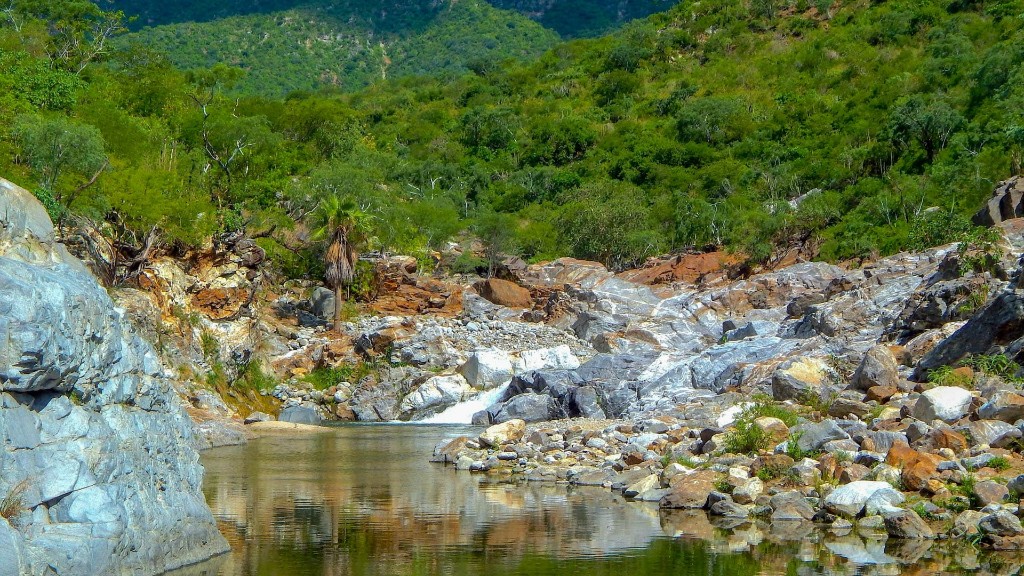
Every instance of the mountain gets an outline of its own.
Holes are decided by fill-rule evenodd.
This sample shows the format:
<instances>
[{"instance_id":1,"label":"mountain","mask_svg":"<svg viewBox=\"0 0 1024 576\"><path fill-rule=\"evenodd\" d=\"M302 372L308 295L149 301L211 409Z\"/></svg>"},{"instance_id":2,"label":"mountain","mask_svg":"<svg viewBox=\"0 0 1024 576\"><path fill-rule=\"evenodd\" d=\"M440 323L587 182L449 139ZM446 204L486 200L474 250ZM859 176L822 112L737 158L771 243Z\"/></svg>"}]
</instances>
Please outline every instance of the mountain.
<instances>
[{"instance_id":1,"label":"mountain","mask_svg":"<svg viewBox=\"0 0 1024 576\"><path fill-rule=\"evenodd\" d=\"M186 22L206 22L237 16L269 14L296 9L318 11L335 14L343 22L349 15L358 20L369 14L378 14L383 21L390 14L403 14L427 13L445 4L444 0L420 0L416 2L396 2L392 0L371 0L359 3L325 0L230 0L214 3L207 0L184 0L172 3L155 0L108 0L103 7L117 9L136 17L134 24L135 29ZM545 27L556 31L565 38L585 37L606 33L626 22L671 8L678 0L487 0L495 7L521 13L539 22Z\"/></svg>"},{"instance_id":2,"label":"mountain","mask_svg":"<svg viewBox=\"0 0 1024 576\"><path fill-rule=\"evenodd\" d=\"M556 31L564 38L574 38L595 36L609 32L629 21L667 10L676 4L678 0L491 0L491 3L498 7L523 13L539 22L545 27Z\"/></svg>"},{"instance_id":3,"label":"mountain","mask_svg":"<svg viewBox=\"0 0 1024 576\"><path fill-rule=\"evenodd\" d=\"M119 40L122 45L139 44L166 54L175 65L184 69L205 68L221 62L247 71L235 89L250 94L283 95L295 90L314 90L328 86L350 91L382 78L466 71L471 63L534 58L558 42L557 34L514 12L501 10L481 1L422 4L388 1L370 3L350 1L319 5L314 4L273 12L255 12L214 18L225 10L223 6L216 12L196 15L206 19L143 28ZM146 12L145 21L158 21L163 12ZM185 15L195 11L196 5L183 7ZM273 2L259 7L274 8Z\"/></svg>"}]
</instances>

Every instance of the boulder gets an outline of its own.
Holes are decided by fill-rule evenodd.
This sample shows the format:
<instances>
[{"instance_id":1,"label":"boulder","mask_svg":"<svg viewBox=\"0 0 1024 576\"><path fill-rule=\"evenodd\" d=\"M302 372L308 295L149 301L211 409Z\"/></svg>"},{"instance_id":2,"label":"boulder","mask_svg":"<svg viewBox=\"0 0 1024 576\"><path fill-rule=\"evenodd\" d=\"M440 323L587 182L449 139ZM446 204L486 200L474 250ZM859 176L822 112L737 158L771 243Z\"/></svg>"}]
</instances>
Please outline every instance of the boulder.
<instances>
[{"instance_id":1,"label":"boulder","mask_svg":"<svg viewBox=\"0 0 1024 576\"><path fill-rule=\"evenodd\" d=\"M952 365L970 354L986 354L994 345L1006 345L1018 339L1024 327L1024 293L1017 291L1006 291L998 295L950 336L939 343L920 360L915 375L919 378L923 378L927 372L941 366Z\"/></svg>"},{"instance_id":2,"label":"boulder","mask_svg":"<svg viewBox=\"0 0 1024 576\"><path fill-rule=\"evenodd\" d=\"M751 504L764 492L765 486L763 481L756 477L753 477L746 480L741 484L733 489L732 496L734 501L739 504Z\"/></svg>"},{"instance_id":3,"label":"boulder","mask_svg":"<svg viewBox=\"0 0 1024 576\"><path fill-rule=\"evenodd\" d=\"M924 391L911 411L914 417L925 422L931 422L937 419L947 422L955 422L969 413L973 396L971 392L960 387L946 386L941 386Z\"/></svg>"},{"instance_id":4,"label":"boulder","mask_svg":"<svg viewBox=\"0 0 1024 576\"><path fill-rule=\"evenodd\" d=\"M972 219L973 223L979 226L994 226L1006 220L1010 220L1024 216L1024 179L1019 176L1015 176L1007 180L1000 182L995 189L992 196L985 206L976 213Z\"/></svg>"},{"instance_id":5,"label":"boulder","mask_svg":"<svg viewBox=\"0 0 1024 576\"><path fill-rule=\"evenodd\" d=\"M415 390L404 397L399 405L400 417L405 418L412 416L422 417L451 406L465 399L473 393L473 389L462 375L457 374L432 377L424 382Z\"/></svg>"},{"instance_id":6,"label":"boulder","mask_svg":"<svg viewBox=\"0 0 1024 576\"><path fill-rule=\"evenodd\" d=\"M815 509L811 506L803 495L795 491L789 491L787 492L782 492L773 496L770 501L770 505L773 511L771 518L773 522L782 521L809 521L815 516Z\"/></svg>"},{"instance_id":7,"label":"boulder","mask_svg":"<svg viewBox=\"0 0 1024 576\"><path fill-rule=\"evenodd\" d=\"M302 403L284 407L280 412L278 419L281 422L297 424L316 425L321 423L322 421L317 405L309 402Z\"/></svg>"},{"instance_id":8,"label":"boulder","mask_svg":"<svg viewBox=\"0 0 1024 576\"><path fill-rule=\"evenodd\" d=\"M899 380L898 364L892 352L886 345L876 345L869 350L854 373L851 384L854 388L865 391L873 387L895 388Z\"/></svg>"},{"instance_id":9,"label":"boulder","mask_svg":"<svg viewBox=\"0 0 1024 576\"><path fill-rule=\"evenodd\" d=\"M596 389L590 386L581 386L574 389L569 409L570 415L596 419L604 419L607 417L603 409L600 404L598 395Z\"/></svg>"},{"instance_id":10,"label":"boulder","mask_svg":"<svg viewBox=\"0 0 1024 576\"><path fill-rule=\"evenodd\" d=\"M467 361L458 368L458 372L462 374L471 386L478 389L489 389L498 387L508 383L511 379L513 374L513 368L511 359L508 353L495 349L478 349L473 352Z\"/></svg>"},{"instance_id":11,"label":"boulder","mask_svg":"<svg viewBox=\"0 0 1024 576\"><path fill-rule=\"evenodd\" d=\"M1024 419L1024 396L1016 392L1006 390L1002 390L994 393L985 404L980 407L977 412L980 418L985 419L998 420L1009 423L1014 423L1019 420Z\"/></svg>"},{"instance_id":12,"label":"boulder","mask_svg":"<svg viewBox=\"0 0 1024 576\"><path fill-rule=\"evenodd\" d=\"M832 368L823 359L808 357L800 357L784 362L776 368L772 375L772 394L775 400L781 401L792 400L800 402L806 401L810 397L822 397L831 391L838 376Z\"/></svg>"},{"instance_id":13,"label":"boulder","mask_svg":"<svg viewBox=\"0 0 1024 576\"><path fill-rule=\"evenodd\" d=\"M538 422L560 418L566 416L555 399L547 395L530 392L518 395L503 403L493 419L496 424L513 420L522 420L528 422Z\"/></svg>"},{"instance_id":14,"label":"boulder","mask_svg":"<svg viewBox=\"0 0 1024 576\"><path fill-rule=\"evenodd\" d=\"M496 278L491 278L474 284L474 289L485 299L494 304L511 308L520 308L529 309L533 307L533 301L529 290L512 282Z\"/></svg>"},{"instance_id":15,"label":"boulder","mask_svg":"<svg viewBox=\"0 0 1024 576\"><path fill-rule=\"evenodd\" d=\"M482 446L491 447L498 447L506 443L519 441L525 433L526 425L525 421L521 420L511 420L488 427L479 437L479 441Z\"/></svg>"},{"instance_id":16,"label":"boulder","mask_svg":"<svg viewBox=\"0 0 1024 576\"><path fill-rule=\"evenodd\" d=\"M990 534L1000 536L1018 536L1024 534L1024 529L1019 518L1007 510L1000 509L982 518L978 524L978 530L986 534Z\"/></svg>"},{"instance_id":17,"label":"boulder","mask_svg":"<svg viewBox=\"0 0 1024 576\"><path fill-rule=\"evenodd\" d=\"M1020 429L1008 423L996 420L978 420L970 422L963 428L957 428L965 430L970 437L973 445L987 445L994 448L1002 448L1008 446L1023 436Z\"/></svg>"},{"instance_id":18,"label":"boulder","mask_svg":"<svg viewBox=\"0 0 1024 576\"><path fill-rule=\"evenodd\" d=\"M869 500L873 500L875 509L901 504L904 500L904 496L887 483L879 481L855 481L837 488L826 496L824 502L825 509L835 514L850 516L857 516L862 512Z\"/></svg>"},{"instance_id":19,"label":"boulder","mask_svg":"<svg viewBox=\"0 0 1024 576\"><path fill-rule=\"evenodd\" d=\"M989 480L975 482L974 489L974 493L981 507L984 507L993 504L1002 504L1009 496L1009 490L1005 485Z\"/></svg>"},{"instance_id":20,"label":"boulder","mask_svg":"<svg viewBox=\"0 0 1024 576\"><path fill-rule=\"evenodd\" d=\"M811 451L820 449L825 443L835 440L849 439L849 436L835 420L827 419L817 423L809 422L800 424L793 428L793 433L798 436L797 441L797 446L804 451Z\"/></svg>"},{"instance_id":21,"label":"boulder","mask_svg":"<svg viewBox=\"0 0 1024 576\"><path fill-rule=\"evenodd\" d=\"M931 539L935 538L935 534L927 524L917 513L912 510L908 510L899 509L897 510L883 514L886 531L890 537L906 539Z\"/></svg>"},{"instance_id":22,"label":"boulder","mask_svg":"<svg viewBox=\"0 0 1024 576\"><path fill-rule=\"evenodd\" d=\"M0 574L158 574L193 564L229 550L201 493L203 469L198 460L196 429L166 367L82 263L57 242L45 209L32 194L0 178L0 335L0 495L6 496L22 484L21 505L35 513L19 515L13 524L0 517Z\"/></svg>"},{"instance_id":23,"label":"boulder","mask_svg":"<svg viewBox=\"0 0 1024 576\"><path fill-rule=\"evenodd\" d=\"M335 295L332 290L322 287L318 287L313 290L309 300L310 307L314 315L318 318L325 321L329 321L333 319L335 311Z\"/></svg>"},{"instance_id":24,"label":"boulder","mask_svg":"<svg viewBox=\"0 0 1024 576\"><path fill-rule=\"evenodd\" d=\"M709 513L714 516L719 516L729 518L747 518L750 514L749 509L736 503L731 500L726 499L715 502L709 509Z\"/></svg>"},{"instance_id":25,"label":"boulder","mask_svg":"<svg viewBox=\"0 0 1024 576\"><path fill-rule=\"evenodd\" d=\"M660 502L660 508L704 508L707 504L708 498L711 492L715 491L715 483L719 474L708 470L674 476L671 482L670 491Z\"/></svg>"}]
</instances>

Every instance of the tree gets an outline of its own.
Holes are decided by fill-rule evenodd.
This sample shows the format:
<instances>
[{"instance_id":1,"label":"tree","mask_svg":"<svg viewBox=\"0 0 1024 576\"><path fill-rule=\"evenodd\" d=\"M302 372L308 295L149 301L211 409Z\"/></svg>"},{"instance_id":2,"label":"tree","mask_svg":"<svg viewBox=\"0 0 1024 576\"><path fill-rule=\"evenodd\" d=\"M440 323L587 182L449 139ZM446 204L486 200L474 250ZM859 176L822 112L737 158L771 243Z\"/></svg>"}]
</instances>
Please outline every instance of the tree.
<instances>
[{"instance_id":1,"label":"tree","mask_svg":"<svg viewBox=\"0 0 1024 576\"><path fill-rule=\"evenodd\" d=\"M485 211L477 217L473 230L484 245L485 257L488 263L488 278L492 277L498 265L503 257L516 250L516 219L510 215L492 211Z\"/></svg>"},{"instance_id":2,"label":"tree","mask_svg":"<svg viewBox=\"0 0 1024 576\"><path fill-rule=\"evenodd\" d=\"M964 122L963 117L943 100L926 98L915 94L894 109L890 122L890 130L893 140L900 145L907 146L911 141L915 141L924 149L928 163L932 161L937 153L946 146L950 138Z\"/></svg>"},{"instance_id":3,"label":"tree","mask_svg":"<svg viewBox=\"0 0 1024 576\"><path fill-rule=\"evenodd\" d=\"M38 175L41 187L54 198L60 211L69 207L77 195L96 182L98 178L107 165L103 137L94 126L76 123L65 117L46 118L34 115L23 115L16 119L15 133L21 146L23 157ZM78 178L66 186L61 184L61 179L66 176Z\"/></svg>"},{"instance_id":4,"label":"tree","mask_svg":"<svg viewBox=\"0 0 1024 576\"><path fill-rule=\"evenodd\" d=\"M342 306L342 290L350 287L353 280L358 259L358 245L365 240L364 227L368 216L359 209L353 199L329 196L323 199L312 216L319 226L314 233L314 238L329 238L329 242L324 253L325 281L335 294L334 329L340 330Z\"/></svg>"}]
</instances>

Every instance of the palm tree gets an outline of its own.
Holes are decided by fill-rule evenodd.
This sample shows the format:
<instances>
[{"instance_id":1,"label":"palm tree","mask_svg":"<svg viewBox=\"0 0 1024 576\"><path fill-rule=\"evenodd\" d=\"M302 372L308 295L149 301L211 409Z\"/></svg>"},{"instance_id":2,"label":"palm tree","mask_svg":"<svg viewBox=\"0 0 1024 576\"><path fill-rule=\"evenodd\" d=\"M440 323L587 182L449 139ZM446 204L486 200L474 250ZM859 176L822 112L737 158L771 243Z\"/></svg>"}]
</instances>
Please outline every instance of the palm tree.
<instances>
[{"instance_id":1,"label":"palm tree","mask_svg":"<svg viewBox=\"0 0 1024 576\"><path fill-rule=\"evenodd\" d=\"M330 239L324 254L325 280L328 287L334 291L335 299L334 328L340 330L342 305L343 301L342 290L349 288L353 280L358 259L357 245L364 239L361 228L367 217L350 198L343 199L337 196L329 196L322 200L314 214L314 221L320 226L312 233L315 238Z\"/></svg>"}]
</instances>

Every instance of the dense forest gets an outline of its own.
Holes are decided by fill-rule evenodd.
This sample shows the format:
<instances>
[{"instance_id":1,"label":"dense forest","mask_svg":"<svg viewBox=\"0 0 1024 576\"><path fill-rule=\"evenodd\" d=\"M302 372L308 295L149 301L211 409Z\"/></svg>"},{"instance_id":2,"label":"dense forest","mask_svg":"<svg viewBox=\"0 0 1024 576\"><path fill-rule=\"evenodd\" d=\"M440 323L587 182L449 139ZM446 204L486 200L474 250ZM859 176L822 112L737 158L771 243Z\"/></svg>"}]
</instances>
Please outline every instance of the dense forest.
<instances>
[{"instance_id":1,"label":"dense forest","mask_svg":"<svg viewBox=\"0 0 1024 576\"><path fill-rule=\"evenodd\" d=\"M422 255L474 234L492 254L518 254L531 260L571 255L625 268L660 253L725 246L753 263L769 263L796 245L829 260L864 258L954 239L969 229L966 217L980 206L996 181L1020 171L1024 133L1024 2L951 0L830 1L712 0L685 2L603 37L561 43L529 62L487 57L472 61L468 74L379 79L365 89L348 92L297 91L280 98L236 95L246 71L224 64L185 72L173 67L167 55L144 45L114 41L128 27L123 15L77 0L14 0L0 31L0 174L34 189L60 223L129 253L145 247L179 251L230 234L245 233L264 246L282 273L316 277L318 208L339 197L358 216L362 246ZM453 264L456 269L486 269L486 264L468 255Z\"/></svg>"},{"instance_id":2,"label":"dense forest","mask_svg":"<svg viewBox=\"0 0 1024 576\"><path fill-rule=\"evenodd\" d=\"M427 2L411 2L407 0L366 0L360 3L343 0L224 0L214 3L204 0L181 0L171 3L160 0L106 0L102 5L136 17L132 29L186 22L206 22L237 16L273 14L295 9L335 14L338 20L375 21L375 29L385 33L397 31L393 24L416 22L422 25L428 22L430 14L438 11L448 3L443 0L434 0ZM545 27L554 30L565 38L592 36L609 32L624 22L666 10L675 4L675 0L485 0L489 4L501 9L516 11L537 21ZM473 34L474 30L463 30L463 34Z\"/></svg>"},{"instance_id":3,"label":"dense forest","mask_svg":"<svg viewBox=\"0 0 1024 576\"><path fill-rule=\"evenodd\" d=\"M188 70L224 63L246 69L246 75L233 88L234 93L282 96L296 89L315 90L325 86L344 90L361 89L379 78L466 72L479 59L532 59L555 45L563 37L591 36L606 32L624 22L671 7L672 0L647 0L627 2L620 0L475 0L467 2L388 0L359 1L347 0L231 0L214 4L204 0L188 0L170 5L165 2L116 0L110 4L127 14L132 32L116 40L121 46L136 42L166 54L176 67Z\"/></svg>"},{"instance_id":4,"label":"dense forest","mask_svg":"<svg viewBox=\"0 0 1024 576\"><path fill-rule=\"evenodd\" d=\"M370 3L348 0L296 8L278 12L238 15L209 21L177 23L145 28L116 40L118 46L142 45L165 54L175 66L188 71L221 63L244 69L246 73L232 88L232 93L282 97L295 90L314 90L325 87L349 91L367 86L377 80L407 76L466 72L475 61L511 58L526 60L535 58L558 43L558 35L518 13L498 9L485 2L426 3L390 0Z\"/></svg>"}]
</instances>

